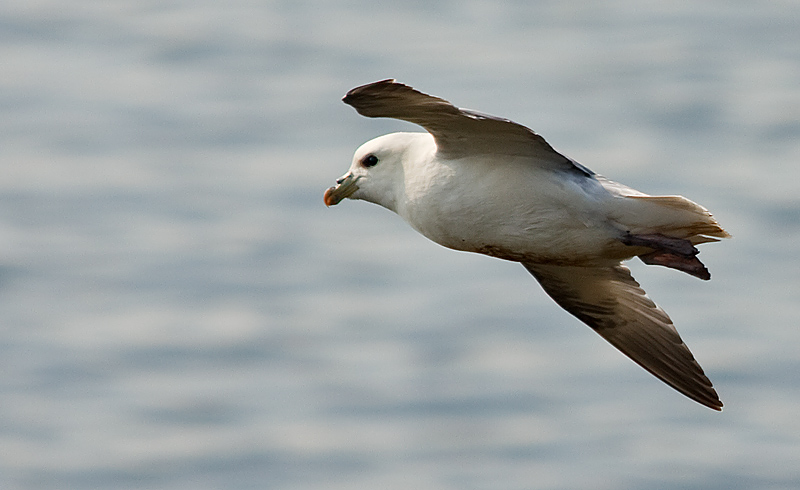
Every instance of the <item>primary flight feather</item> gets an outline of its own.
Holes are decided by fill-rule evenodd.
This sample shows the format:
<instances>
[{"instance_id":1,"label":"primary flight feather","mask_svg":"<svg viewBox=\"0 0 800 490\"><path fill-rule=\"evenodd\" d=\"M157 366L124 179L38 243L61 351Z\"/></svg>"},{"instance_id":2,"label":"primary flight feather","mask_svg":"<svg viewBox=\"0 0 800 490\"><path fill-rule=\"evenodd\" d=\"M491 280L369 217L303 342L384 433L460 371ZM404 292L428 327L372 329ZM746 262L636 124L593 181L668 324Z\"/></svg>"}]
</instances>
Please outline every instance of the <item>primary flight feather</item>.
<instances>
[{"instance_id":1,"label":"primary flight feather","mask_svg":"<svg viewBox=\"0 0 800 490\"><path fill-rule=\"evenodd\" d=\"M538 133L512 121L458 108L446 100L426 94L390 79L354 88L342 99L364 116L397 118L420 125L427 133L393 133L376 138L357 148L349 171L324 193L325 205L333 206L345 198L367 200L395 212L423 235L447 248L480 253L520 263L533 275L552 299L653 375L695 401L718 411L723 407L721 400L665 312L646 295L621 261L638 256L644 263L674 268L707 281L711 275L697 257L695 245L729 236L705 208L681 196L650 196L595 174L551 147Z\"/></svg>"}]
</instances>

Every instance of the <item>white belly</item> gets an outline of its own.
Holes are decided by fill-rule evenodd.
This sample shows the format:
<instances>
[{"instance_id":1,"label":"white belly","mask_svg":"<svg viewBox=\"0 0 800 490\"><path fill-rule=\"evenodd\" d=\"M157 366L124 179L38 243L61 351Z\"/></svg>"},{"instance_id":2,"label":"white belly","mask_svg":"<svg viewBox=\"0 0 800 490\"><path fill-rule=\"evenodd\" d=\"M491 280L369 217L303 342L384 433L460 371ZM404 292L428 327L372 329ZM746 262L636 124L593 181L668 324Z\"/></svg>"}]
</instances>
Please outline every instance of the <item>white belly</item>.
<instances>
[{"instance_id":1,"label":"white belly","mask_svg":"<svg viewBox=\"0 0 800 490\"><path fill-rule=\"evenodd\" d=\"M505 165L494 165L475 160L454 162L432 170L424 179L425 185L415 184L398 210L399 214L423 235L448 248L486 254L510 260L540 263L586 263L608 258L610 248L617 248L619 232L602 214L603 202L613 198L600 184L592 179L580 179L538 168L527 161L511 162Z\"/></svg>"}]
</instances>

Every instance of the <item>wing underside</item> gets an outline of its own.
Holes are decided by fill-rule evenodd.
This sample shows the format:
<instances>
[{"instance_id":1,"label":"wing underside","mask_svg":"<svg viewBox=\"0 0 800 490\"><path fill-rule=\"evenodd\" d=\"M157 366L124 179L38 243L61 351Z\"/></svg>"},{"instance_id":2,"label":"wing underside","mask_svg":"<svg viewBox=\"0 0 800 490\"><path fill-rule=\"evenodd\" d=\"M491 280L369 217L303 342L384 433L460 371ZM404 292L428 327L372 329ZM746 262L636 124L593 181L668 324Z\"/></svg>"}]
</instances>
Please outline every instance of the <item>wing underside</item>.
<instances>
[{"instance_id":1,"label":"wing underside","mask_svg":"<svg viewBox=\"0 0 800 490\"><path fill-rule=\"evenodd\" d=\"M721 410L723 405L709 380L676 330L667 314L650 299L631 275L629 269L621 264L613 267L575 267L532 264L522 264L537 279L547 293L561 306L589 326L623 353L649 372L688 397L714 410Z\"/></svg>"}]
</instances>

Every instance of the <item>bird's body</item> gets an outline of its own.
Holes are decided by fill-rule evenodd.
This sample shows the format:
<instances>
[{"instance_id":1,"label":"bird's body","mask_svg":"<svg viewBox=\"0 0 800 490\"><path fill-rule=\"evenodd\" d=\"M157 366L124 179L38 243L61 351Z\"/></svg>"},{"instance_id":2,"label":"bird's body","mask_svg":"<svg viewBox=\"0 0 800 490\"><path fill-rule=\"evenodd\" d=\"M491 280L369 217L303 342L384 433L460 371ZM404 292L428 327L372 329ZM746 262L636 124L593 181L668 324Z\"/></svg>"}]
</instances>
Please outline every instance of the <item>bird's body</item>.
<instances>
[{"instance_id":1,"label":"bird's body","mask_svg":"<svg viewBox=\"0 0 800 490\"><path fill-rule=\"evenodd\" d=\"M432 137L418 132L414 140L421 147L430 146L434 151L423 152L428 158L407 160L403 166L413 167L404 172L403 191L396 193L395 211L423 235L446 247L458 250L482 253L516 261L539 261L578 264L596 261L614 240L612 229L586 226L599 220L595 210L610 196L597 181L557 174L531 165L527 157L509 156L500 167L483 155L478 155L449 160L436 159ZM459 190L470 188L468 196ZM501 195L494 191L499 188L504 189ZM509 180L509 174L516 176Z\"/></svg>"},{"instance_id":2,"label":"bird's body","mask_svg":"<svg viewBox=\"0 0 800 490\"><path fill-rule=\"evenodd\" d=\"M370 140L356 151L350 171L324 197L329 206L346 197L371 201L397 213L416 230L433 241L451 249L480 253L522 263L556 302L584 322L643 367L683 393L712 408L719 409L723 405L665 313L646 296L620 261L638 256L646 263L671 267L707 280L711 276L696 256L694 245L728 236L706 209L680 196L650 196L604 178L555 151L538 135L517 123L456 108L449 103L388 79L351 90L344 100L369 117L394 117L421 124L429 133L393 133Z\"/></svg>"}]
</instances>

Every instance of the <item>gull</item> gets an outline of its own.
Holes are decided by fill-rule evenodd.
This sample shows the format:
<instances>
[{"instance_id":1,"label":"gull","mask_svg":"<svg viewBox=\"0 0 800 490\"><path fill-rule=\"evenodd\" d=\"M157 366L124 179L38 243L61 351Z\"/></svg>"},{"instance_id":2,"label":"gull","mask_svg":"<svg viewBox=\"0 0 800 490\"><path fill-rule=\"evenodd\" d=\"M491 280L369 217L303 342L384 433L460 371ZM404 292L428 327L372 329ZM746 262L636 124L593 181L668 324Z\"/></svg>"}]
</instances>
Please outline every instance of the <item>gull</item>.
<instances>
[{"instance_id":1,"label":"gull","mask_svg":"<svg viewBox=\"0 0 800 490\"><path fill-rule=\"evenodd\" d=\"M555 150L538 133L512 121L461 108L389 78L351 89L342 100L363 116L395 118L417 124L428 132L397 132L374 138L356 149L349 171L324 193L325 205L334 206L345 198L370 201L396 213L421 234L446 248L478 253L523 264L553 300L650 373L689 398L712 409L721 411L723 403L666 313L649 298L622 262L637 257L646 264L670 267L707 281L711 274L697 256L696 245L730 236L705 208L679 195L651 196L601 176Z\"/></svg>"}]
</instances>

